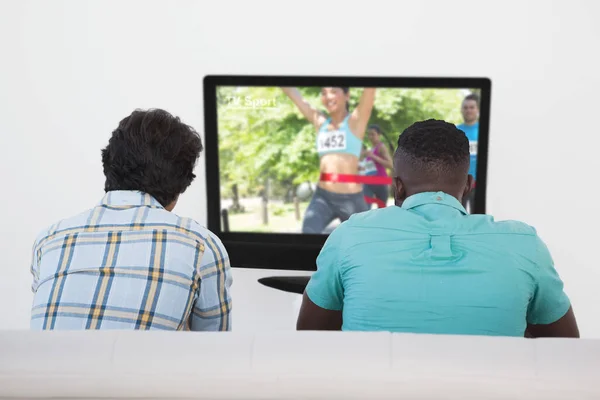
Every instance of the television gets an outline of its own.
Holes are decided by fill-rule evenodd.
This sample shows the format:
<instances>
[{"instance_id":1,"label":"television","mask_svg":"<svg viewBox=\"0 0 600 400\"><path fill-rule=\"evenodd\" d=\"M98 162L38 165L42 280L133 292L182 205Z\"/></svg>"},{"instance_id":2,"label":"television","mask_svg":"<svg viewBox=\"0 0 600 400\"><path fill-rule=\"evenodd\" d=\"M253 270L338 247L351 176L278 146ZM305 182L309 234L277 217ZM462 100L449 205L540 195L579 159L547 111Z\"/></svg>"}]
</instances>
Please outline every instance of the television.
<instances>
[{"instance_id":1,"label":"television","mask_svg":"<svg viewBox=\"0 0 600 400\"><path fill-rule=\"evenodd\" d=\"M329 233L354 213L380 207L394 206L391 160L401 131L415 122L428 119L442 119L455 124L464 131L471 143L471 172L475 177L476 186L472 196L464 204L469 213L485 213L491 81L486 78L295 76L213 76L204 77L205 146L208 228L220 237L228 251L232 267L309 271L316 271L316 259Z\"/></svg>"}]
</instances>

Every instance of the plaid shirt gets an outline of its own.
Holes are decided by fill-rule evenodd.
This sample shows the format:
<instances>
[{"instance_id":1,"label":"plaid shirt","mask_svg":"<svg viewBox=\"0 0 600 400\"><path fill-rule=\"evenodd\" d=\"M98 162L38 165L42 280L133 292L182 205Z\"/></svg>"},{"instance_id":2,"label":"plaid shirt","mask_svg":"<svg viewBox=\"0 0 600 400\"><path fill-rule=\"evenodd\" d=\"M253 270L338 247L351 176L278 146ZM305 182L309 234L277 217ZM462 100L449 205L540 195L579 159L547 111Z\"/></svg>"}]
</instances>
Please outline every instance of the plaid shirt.
<instances>
[{"instance_id":1,"label":"plaid shirt","mask_svg":"<svg viewBox=\"0 0 600 400\"><path fill-rule=\"evenodd\" d=\"M39 236L34 245L32 267L34 300L30 327L35 330L68 329L111 329L227 331L231 329L230 315L231 307L230 289L232 281L228 255L219 239L207 229L190 219L180 217L165 210L151 195L130 191L115 191L107 193L100 204L87 212L55 224Z\"/></svg>"}]
</instances>

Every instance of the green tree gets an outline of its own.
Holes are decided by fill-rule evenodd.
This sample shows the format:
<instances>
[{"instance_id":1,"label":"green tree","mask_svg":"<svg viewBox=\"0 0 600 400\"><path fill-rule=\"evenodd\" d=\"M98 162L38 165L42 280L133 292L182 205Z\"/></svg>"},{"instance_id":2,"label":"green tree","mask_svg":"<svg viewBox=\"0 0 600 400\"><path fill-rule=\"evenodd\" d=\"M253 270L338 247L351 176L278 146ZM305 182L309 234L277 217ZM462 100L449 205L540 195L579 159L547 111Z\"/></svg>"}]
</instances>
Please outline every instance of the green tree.
<instances>
[{"instance_id":1,"label":"green tree","mask_svg":"<svg viewBox=\"0 0 600 400\"><path fill-rule=\"evenodd\" d=\"M222 87L217 91L218 112L219 154L221 189L223 197L231 197L231 186L237 184L240 196L257 196L266 177L271 179L271 194L280 198L304 181L317 181L319 174L319 161L315 146L316 134L314 127L305 119L279 88L251 87L238 88ZM443 119L453 123L461 123L460 106L466 91L450 89L390 89L377 89L376 101L369 123L379 125L390 143L395 144L400 133L414 122L430 118ZM323 109L320 99L320 87L299 88L305 99L318 109ZM351 109L358 103L362 90L350 89Z\"/></svg>"}]
</instances>

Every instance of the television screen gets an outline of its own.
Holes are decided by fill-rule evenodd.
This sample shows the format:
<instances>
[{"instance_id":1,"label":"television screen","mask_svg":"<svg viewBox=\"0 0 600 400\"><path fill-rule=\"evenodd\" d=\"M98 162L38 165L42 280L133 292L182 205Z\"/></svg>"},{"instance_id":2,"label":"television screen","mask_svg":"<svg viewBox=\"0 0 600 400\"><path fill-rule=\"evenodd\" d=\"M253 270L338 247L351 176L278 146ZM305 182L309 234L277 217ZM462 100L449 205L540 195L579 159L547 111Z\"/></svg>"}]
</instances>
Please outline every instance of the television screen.
<instances>
[{"instance_id":1,"label":"television screen","mask_svg":"<svg viewBox=\"0 0 600 400\"><path fill-rule=\"evenodd\" d=\"M476 178L479 106L480 90L473 88L372 88L350 87L277 87L219 86L217 90L217 122L221 212L226 211L222 229L233 232L255 232L321 234L328 233L354 213L394 205L392 181L393 173L392 157L399 134L414 122L432 118L445 120L459 126L470 139L472 161L471 172Z\"/></svg>"},{"instance_id":2,"label":"television screen","mask_svg":"<svg viewBox=\"0 0 600 400\"><path fill-rule=\"evenodd\" d=\"M228 249L234 266L283 269L314 269L314 260L329 233L353 214L394 205L393 158L399 135L414 122L430 119L441 119L455 124L464 131L471 144L471 173L475 178L475 189L464 205L470 213L485 213L487 142L491 82L484 78L397 78L242 76L206 76L204 82L206 165L208 202L208 227L220 236Z\"/></svg>"}]
</instances>

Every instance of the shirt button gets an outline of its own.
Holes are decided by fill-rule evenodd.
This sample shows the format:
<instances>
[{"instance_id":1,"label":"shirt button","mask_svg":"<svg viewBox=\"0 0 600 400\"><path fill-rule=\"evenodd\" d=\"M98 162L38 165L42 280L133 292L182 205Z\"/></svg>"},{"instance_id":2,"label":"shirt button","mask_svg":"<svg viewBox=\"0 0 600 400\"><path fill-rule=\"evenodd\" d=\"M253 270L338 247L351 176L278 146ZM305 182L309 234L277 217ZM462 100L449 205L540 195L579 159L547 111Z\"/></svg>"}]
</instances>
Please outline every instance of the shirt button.
<instances>
[{"instance_id":1,"label":"shirt button","mask_svg":"<svg viewBox=\"0 0 600 400\"><path fill-rule=\"evenodd\" d=\"M437 196L436 199L438 201L442 201L442 198L439 196Z\"/></svg>"}]
</instances>

